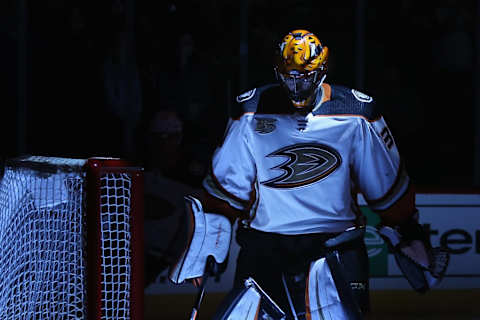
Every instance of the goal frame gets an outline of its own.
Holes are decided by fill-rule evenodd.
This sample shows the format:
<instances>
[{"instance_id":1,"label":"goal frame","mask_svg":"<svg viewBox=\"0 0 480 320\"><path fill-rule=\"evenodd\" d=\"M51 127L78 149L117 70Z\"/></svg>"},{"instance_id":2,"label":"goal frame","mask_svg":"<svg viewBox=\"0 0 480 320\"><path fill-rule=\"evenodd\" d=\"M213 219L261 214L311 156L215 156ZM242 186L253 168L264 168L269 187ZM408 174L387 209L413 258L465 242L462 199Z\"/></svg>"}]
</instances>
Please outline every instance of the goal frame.
<instances>
[{"instance_id":1,"label":"goal frame","mask_svg":"<svg viewBox=\"0 0 480 320\"><path fill-rule=\"evenodd\" d=\"M11 246L7 245L4 257L5 267L0 276L10 279L0 284L5 284L0 301L6 308L0 311L8 319L36 316L42 319L56 317L57 313L69 319L78 317L95 320L135 320L144 318L144 207L143 168L126 159L103 157L79 158L24 155L5 160L5 175L0 176L0 222L2 226L0 238L18 245ZM71 180L78 184L71 187ZM29 306L40 306L36 310Z\"/></svg>"},{"instance_id":2,"label":"goal frame","mask_svg":"<svg viewBox=\"0 0 480 320\"><path fill-rule=\"evenodd\" d=\"M87 232L88 236L87 243L87 309L88 319L102 319L102 306L101 239L100 221L101 195L101 175L108 173L119 173L130 172L132 181L130 217L131 221L131 254L130 313L130 319L143 319L144 313L144 268L143 209L143 169L133 166L127 160L102 158L89 158L86 164L86 175L87 183L86 187L87 211Z\"/></svg>"}]
</instances>

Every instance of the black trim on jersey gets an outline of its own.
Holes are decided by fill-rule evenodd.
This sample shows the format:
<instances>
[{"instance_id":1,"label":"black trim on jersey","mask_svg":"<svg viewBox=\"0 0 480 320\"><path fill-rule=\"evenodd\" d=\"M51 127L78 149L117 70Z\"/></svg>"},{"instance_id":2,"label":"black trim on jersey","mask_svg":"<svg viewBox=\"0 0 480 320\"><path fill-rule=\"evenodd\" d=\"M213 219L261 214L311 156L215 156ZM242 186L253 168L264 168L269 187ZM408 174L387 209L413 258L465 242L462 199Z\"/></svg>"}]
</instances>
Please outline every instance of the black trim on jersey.
<instances>
[{"instance_id":1,"label":"black trim on jersey","mask_svg":"<svg viewBox=\"0 0 480 320\"><path fill-rule=\"evenodd\" d=\"M401 194L395 202L391 203L388 207L381 209L373 209L371 210L378 214L381 214L390 210L395 205L400 201L411 191L413 187L413 183L410 181L409 180L407 187L404 192L401 193ZM369 206L370 207L371 205L368 201L367 203Z\"/></svg>"},{"instance_id":2,"label":"black trim on jersey","mask_svg":"<svg viewBox=\"0 0 480 320\"><path fill-rule=\"evenodd\" d=\"M255 88L255 92L254 96L247 100L239 103L235 101L231 117L236 120L246 113L269 114L291 114L295 112L295 109L291 103L291 101L284 90L280 86L277 82L259 87Z\"/></svg>"},{"instance_id":3,"label":"black trim on jersey","mask_svg":"<svg viewBox=\"0 0 480 320\"><path fill-rule=\"evenodd\" d=\"M396 178L394 182L387 192L380 198L371 200L366 199L368 205L374 207L383 202L386 202L394 197L396 194L397 189L400 183L404 181L404 179L407 175L405 165L403 160L401 160L397 172ZM377 212L382 212L387 210L390 208L400 199L407 193L412 186L411 181L409 181L406 190L400 195L396 201L392 203L386 208L379 210L374 210Z\"/></svg>"},{"instance_id":4,"label":"black trim on jersey","mask_svg":"<svg viewBox=\"0 0 480 320\"><path fill-rule=\"evenodd\" d=\"M323 103L317 109L312 112L313 116L320 115L356 115L365 117L370 121L376 120L380 118L381 114L376 105L375 101L369 102L363 102L357 99L352 93L352 89L338 85L330 85L331 89L331 96L330 100Z\"/></svg>"},{"instance_id":5,"label":"black trim on jersey","mask_svg":"<svg viewBox=\"0 0 480 320\"><path fill-rule=\"evenodd\" d=\"M256 218L257 212L257 211L260 201L259 182L256 178L254 182L252 185L252 189L251 204L247 210L248 212L249 217L246 219L242 220L241 224L245 227L251 228L250 225L252 221Z\"/></svg>"},{"instance_id":6,"label":"black trim on jersey","mask_svg":"<svg viewBox=\"0 0 480 320\"><path fill-rule=\"evenodd\" d=\"M256 114L292 114L296 111L290 99L283 88L279 85L275 85L262 92L260 97Z\"/></svg>"},{"instance_id":7,"label":"black trim on jersey","mask_svg":"<svg viewBox=\"0 0 480 320\"><path fill-rule=\"evenodd\" d=\"M251 204L251 199L247 200L242 199L234 195L226 190L221 184L213 172L213 168L210 166L209 174L216 189L222 196L226 198L230 198L233 201L237 202L241 204L245 207L244 209L250 208Z\"/></svg>"},{"instance_id":8,"label":"black trim on jersey","mask_svg":"<svg viewBox=\"0 0 480 320\"><path fill-rule=\"evenodd\" d=\"M255 88L257 89L253 97L241 103L235 102L232 112L232 118L237 119L246 113L269 114L292 114L297 111L291 102L284 89L277 83L272 83ZM355 115L364 117L370 121L378 120L381 117L381 113L375 102L364 102L357 99L352 92L352 89L341 85L330 85L331 89L331 96L329 100L321 104L317 109L312 112L313 116L320 115Z\"/></svg>"}]
</instances>

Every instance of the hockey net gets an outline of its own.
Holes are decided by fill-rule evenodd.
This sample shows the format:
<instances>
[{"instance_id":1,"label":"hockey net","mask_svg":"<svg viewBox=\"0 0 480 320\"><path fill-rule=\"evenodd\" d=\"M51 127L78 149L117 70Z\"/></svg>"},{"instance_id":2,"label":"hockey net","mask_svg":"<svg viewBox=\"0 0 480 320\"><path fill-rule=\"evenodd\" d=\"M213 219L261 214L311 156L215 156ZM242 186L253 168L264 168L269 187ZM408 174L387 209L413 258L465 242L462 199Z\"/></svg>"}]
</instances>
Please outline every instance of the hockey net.
<instances>
[{"instance_id":1,"label":"hockey net","mask_svg":"<svg viewBox=\"0 0 480 320\"><path fill-rule=\"evenodd\" d=\"M0 319L142 319L143 283L142 203L141 199L142 169L129 166L123 160L102 158L86 159L75 159L36 157L23 157L7 161L3 178L0 182Z\"/></svg>"}]
</instances>

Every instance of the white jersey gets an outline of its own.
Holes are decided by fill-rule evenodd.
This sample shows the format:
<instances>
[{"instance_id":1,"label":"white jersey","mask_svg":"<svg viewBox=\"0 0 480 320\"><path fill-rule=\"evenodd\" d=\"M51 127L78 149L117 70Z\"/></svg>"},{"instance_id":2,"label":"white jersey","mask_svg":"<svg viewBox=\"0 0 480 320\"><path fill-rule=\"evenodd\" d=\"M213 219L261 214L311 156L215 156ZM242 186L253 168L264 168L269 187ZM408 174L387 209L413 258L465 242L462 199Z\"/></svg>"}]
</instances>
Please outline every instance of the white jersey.
<instances>
[{"instance_id":1,"label":"white jersey","mask_svg":"<svg viewBox=\"0 0 480 320\"><path fill-rule=\"evenodd\" d=\"M380 211L393 205L407 191L409 179L401 165L398 151L390 131L381 115L377 111L372 98L360 92L343 87L323 84L319 92L320 102L307 116L296 113L282 89L277 85L269 85L257 88L237 97L238 106L243 110L229 121L223 144L217 148L213 156L211 171L202 184L211 195L224 200L237 209L249 211L249 219L243 224L257 230L282 234L301 234L323 232L340 232L354 225L359 211L356 201L358 192L362 193L372 209Z\"/></svg>"}]
</instances>

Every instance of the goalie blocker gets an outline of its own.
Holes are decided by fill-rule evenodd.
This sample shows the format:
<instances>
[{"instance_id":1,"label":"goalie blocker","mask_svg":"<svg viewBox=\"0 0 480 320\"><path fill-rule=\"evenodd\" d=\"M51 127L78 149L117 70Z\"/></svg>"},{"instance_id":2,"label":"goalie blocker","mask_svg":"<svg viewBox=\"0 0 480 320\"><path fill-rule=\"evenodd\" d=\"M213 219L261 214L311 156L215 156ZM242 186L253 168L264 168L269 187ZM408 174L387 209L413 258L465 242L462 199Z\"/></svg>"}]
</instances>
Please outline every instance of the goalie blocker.
<instances>
[{"instance_id":1,"label":"goalie blocker","mask_svg":"<svg viewBox=\"0 0 480 320\"><path fill-rule=\"evenodd\" d=\"M216 267L209 267L208 272L221 273L222 269L217 267L226 264L232 236L232 226L228 218L222 215L218 214L204 212L200 201L192 196L185 196L185 206L187 217L188 236L187 241L186 248L172 267L169 273L169 279L176 284L180 284L187 280L192 280L198 278L203 277L207 271L207 261L214 260Z\"/></svg>"}]
</instances>

